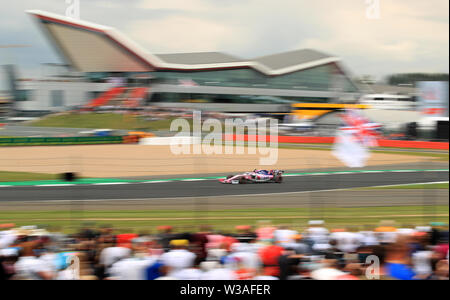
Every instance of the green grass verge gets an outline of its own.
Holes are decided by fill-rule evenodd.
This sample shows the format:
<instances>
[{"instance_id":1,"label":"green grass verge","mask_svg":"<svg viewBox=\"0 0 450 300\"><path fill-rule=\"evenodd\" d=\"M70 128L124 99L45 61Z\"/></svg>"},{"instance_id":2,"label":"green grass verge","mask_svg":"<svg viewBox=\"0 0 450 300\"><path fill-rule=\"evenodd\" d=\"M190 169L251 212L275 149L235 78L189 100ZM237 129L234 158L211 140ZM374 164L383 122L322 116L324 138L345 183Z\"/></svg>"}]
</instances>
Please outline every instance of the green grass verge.
<instances>
[{"instance_id":1,"label":"green grass verge","mask_svg":"<svg viewBox=\"0 0 450 300\"><path fill-rule=\"evenodd\" d=\"M449 161L449 153L437 152L426 152L430 150L424 149L414 149L418 151L408 151L408 149L402 148L394 148L397 150L388 150L373 148L375 149L371 149L371 152L378 153L387 154L417 156L434 158L439 161ZM281 143L276 146L280 149L310 150L325 151L331 151L333 146L330 144L315 144L316 146L313 144L293 144ZM244 142L242 147L249 147L249 142ZM270 147L268 140L267 146ZM222 143L223 146L226 143Z\"/></svg>"},{"instance_id":2,"label":"green grass verge","mask_svg":"<svg viewBox=\"0 0 450 300\"><path fill-rule=\"evenodd\" d=\"M273 224L287 224L299 229L305 227L309 219L325 219L328 227L345 226L377 226L381 220L394 220L399 225L423 225L433 221L448 223L449 206L428 207L414 206L396 206L394 207L346 208L328 208L320 209L296 208L229 210L201 211L179 210L134 210L100 211L59 210L51 211L6 211L0 212L0 223L14 223L19 226L26 225L39 225L45 227L58 227L65 232L74 232L83 224L87 222L97 225L109 224L121 231L132 231L137 232L145 230L153 233L157 225L175 225L178 231L189 230L197 230L199 225L208 224L219 230L233 230L235 226L245 224L256 225L259 220L271 220Z\"/></svg>"},{"instance_id":3,"label":"green grass verge","mask_svg":"<svg viewBox=\"0 0 450 300\"><path fill-rule=\"evenodd\" d=\"M376 153L395 154L407 155L414 156L420 156L425 157L436 158L436 160L443 161L449 161L449 154L447 153L440 153L424 152L404 151L398 151L378 150L372 150Z\"/></svg>"},{"instance_id":4,"label":"green grass verge","mask_svg":"<svg viewBox=\"0 0 450 300\"><path fill-rule=\"evenodd\" d=\"M4 182L23 181L30 181L49 180L53 180L58 179L58 175L56 174L35 173L23 172L18 172L0 171L0 182Z\"/></svg>"},{"instance_id":5,"label":"green grass verge","mask_svg":"<svg viewBox=\"0 0 450 300\"><path fill-rule=\"evenodd\" d=\"M400 149L393 151L385 150L371 149L372 152L377 153L387 154L402 155L417 156L435 158L440 161L449 161L449 153L426 152L428 150L421 150L425 152L421 152L420 153L421 149L417 149L417 151L408 151L405 149ZM282 149L289 149L308 150L331 151L332 147L331 145L322 147L314 147L310 146L298 145L280 144L278 147Z\"/></svg>"},{"instance_id":6,"label":"green grass verge","mask_svg":"<svg viewBox=\"0 0 450 300\"><path fill-rule=\"evenodd\" d=\"M74 113L51 115L39 120L30 123L31 126L44 127L54 127L77 128L90 128L94 129L103 128L129 130L168 130L173 119L171 118L163 120L148 121L141 117L131 115L108 113L88 113L82 114Z\"/></svg>"},{"instance_id":7,"label":"green grass verge","mask_svg":"<svg viewBox=\"0 0 450 300\"><path fill-rule=\"evenodd\" d=\"M374 189L378 190L383 189L449 189L449 183L437 183L435 184L419 184L405 185L391 186L381 187L377 187L367 188L370 189Z\"/></svg>"}]
</instances>

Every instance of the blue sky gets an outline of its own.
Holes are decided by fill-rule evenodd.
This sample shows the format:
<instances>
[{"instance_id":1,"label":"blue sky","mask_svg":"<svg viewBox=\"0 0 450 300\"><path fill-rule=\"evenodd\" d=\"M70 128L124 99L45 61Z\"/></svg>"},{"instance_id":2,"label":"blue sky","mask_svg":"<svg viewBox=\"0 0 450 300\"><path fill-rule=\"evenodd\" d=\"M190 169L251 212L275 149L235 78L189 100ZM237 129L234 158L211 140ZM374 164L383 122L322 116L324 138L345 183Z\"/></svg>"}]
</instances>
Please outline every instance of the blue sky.
<instances>
[{"instance_id":1,"label":"blue sky","mask_svg":"<svg viewBox=\"0 0 450 300\"><path fill-rule=\"evenodd\" d=\"M342 57L345 64L355 75L371 74L377 78L382 78L389 73L410 72L448 72L449 31L448 0L379 0L380 19L367 19L368 4L378 0L277 0L79 0L81 19L114 27L153 53L171 53L197 51L221 51L246 58L303 48L313 48ZM0 63L13 62L19 65L21 75L27 77L39 77L42 73L41 63L60 62L58 57L33 20L24 11L28 9L38 9L64 15L71 0L16 0L3 5L0 14L0 45L11 44L27 44L31 47L13 50L0 49Z\"/></svg>"}]
</instances>

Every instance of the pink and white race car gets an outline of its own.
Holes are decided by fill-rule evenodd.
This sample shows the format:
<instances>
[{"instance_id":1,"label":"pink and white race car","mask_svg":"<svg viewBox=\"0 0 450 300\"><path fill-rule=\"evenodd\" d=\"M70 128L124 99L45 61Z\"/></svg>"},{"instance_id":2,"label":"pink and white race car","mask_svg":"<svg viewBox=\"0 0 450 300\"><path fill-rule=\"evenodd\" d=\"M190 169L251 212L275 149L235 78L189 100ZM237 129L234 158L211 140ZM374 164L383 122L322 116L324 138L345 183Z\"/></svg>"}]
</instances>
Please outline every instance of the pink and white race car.
<instances>
[{"instance_id":1,"label":"pink and white race car","mask_svg":"<svg viewBox=\"0 0 450 300\"><path fill-rule=\"evenodd\" d=\"M282 173L283 175L284 171L278 170L255 170L252 172L247 172L242 174L234 175L230 175L225 179L219 179L220 182L226 184L237 184L260 183L281 183L283 180Z\"/></svg>"}]
</instances>

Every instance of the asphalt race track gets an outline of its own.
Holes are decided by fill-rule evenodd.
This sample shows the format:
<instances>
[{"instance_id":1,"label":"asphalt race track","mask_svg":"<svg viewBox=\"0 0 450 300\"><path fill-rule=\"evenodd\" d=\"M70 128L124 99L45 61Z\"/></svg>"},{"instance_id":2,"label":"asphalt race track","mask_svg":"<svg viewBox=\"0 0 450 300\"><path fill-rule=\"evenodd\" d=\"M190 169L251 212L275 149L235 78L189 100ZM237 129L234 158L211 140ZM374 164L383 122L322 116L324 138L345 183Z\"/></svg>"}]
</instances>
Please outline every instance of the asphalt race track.
<instances>
[{"instance_id":1,"label":"asphalt race track","mask_svg":"<svg viewBox=\"0 0 450 300\"><path fill-rule=\"evenodd\" d=\"M227 185L221 184L216 180L181 182L134 183L115 185L95 185L32 187L10 187L0 189L0 202L21 201L41 201L82 200L86 201L93 200L127 200L150 199L196 197L209 196L244 195L271 194L318 191L387 185L449 181L449 171L432 172L384 172L322 175L318 176L311 175L296 177L285 177L283 184L265 184Z\"/></svg>"}]
</instances>

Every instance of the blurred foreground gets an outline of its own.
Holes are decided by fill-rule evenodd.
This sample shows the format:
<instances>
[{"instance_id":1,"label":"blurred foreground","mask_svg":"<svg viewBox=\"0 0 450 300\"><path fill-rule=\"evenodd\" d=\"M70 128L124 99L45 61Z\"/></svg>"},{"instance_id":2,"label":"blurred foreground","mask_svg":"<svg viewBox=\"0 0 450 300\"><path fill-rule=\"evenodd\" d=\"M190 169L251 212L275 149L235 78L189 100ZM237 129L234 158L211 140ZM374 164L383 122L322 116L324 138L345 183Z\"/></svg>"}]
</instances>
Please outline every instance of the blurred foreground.
<instances>
[{"instance_id":1,"label":"blurred foreground","mask_svg":"<svg viewBox=\"0 0 450 300\"><path fill-rule=\"evenodd\" d=\"M68 235L57 232L51 232L32 226L9 229L15 224L3 224L4 231L0 231L0 279L31 280L71 280L75 279L90 280L116 279L125 280L312 280L401 279L448 280L448 227L443 223L432 223L428 226L396 228L393 223L386 221L373 230L356 231L351 228L339 228L327 229L323 221L308 222L308 227L301 232L282 226L274 226L268 221L260 221L256 229L249 226L237 226L233 233L216 231L208 226L201 226L198 232L176 233L171 226L158 226L156 235L143 231L139 234L126 233L117 234L111 226L85 226L76 233Z\"/></svg>"}]
</instances>

